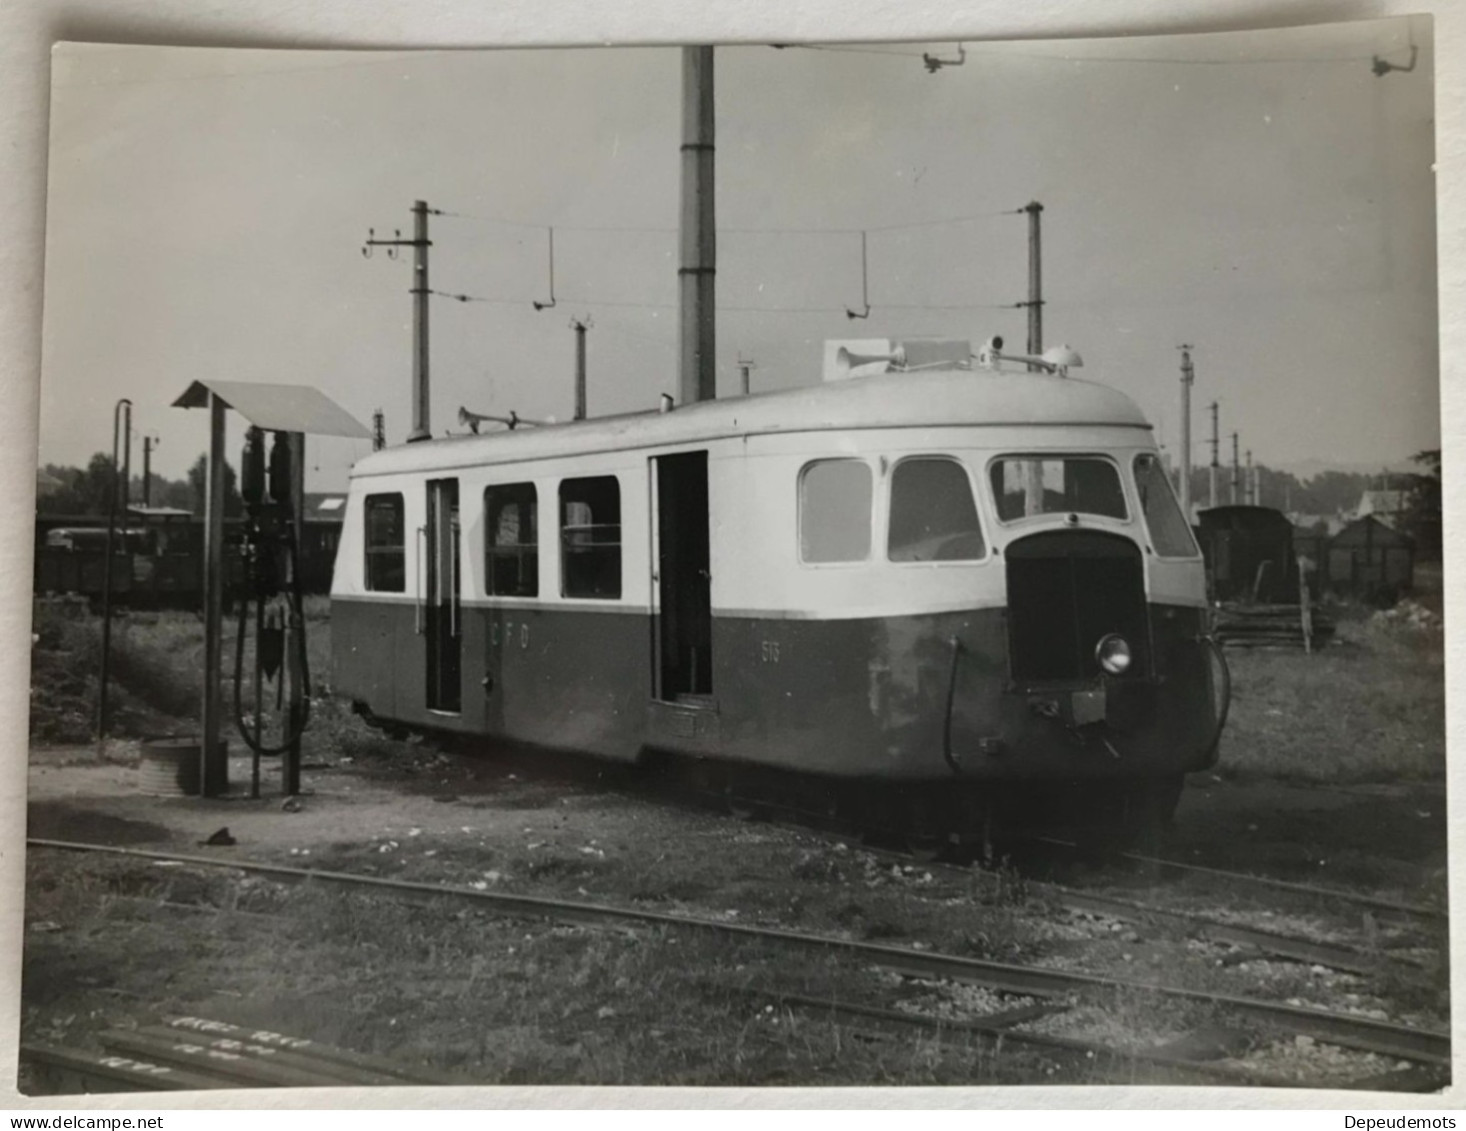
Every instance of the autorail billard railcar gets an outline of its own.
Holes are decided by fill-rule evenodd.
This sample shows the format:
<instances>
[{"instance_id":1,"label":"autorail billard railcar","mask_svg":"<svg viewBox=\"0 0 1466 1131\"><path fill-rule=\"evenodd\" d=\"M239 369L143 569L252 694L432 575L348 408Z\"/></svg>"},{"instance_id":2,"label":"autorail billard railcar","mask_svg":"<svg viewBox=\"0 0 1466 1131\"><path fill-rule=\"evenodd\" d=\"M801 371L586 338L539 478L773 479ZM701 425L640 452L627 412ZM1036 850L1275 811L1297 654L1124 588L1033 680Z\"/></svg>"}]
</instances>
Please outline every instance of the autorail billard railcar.
<instances>
[{"instance_id":1,"label":"autorail billard railcar","mask_svg":"<svg viewBox=\"0 0 1466 1131\"><path fill-rule=\"evenodd\" d=\"M1203 560L1163 469L1151 427L1126 395L1048 364L1049 372L1005 369L996 338L974 359L967 342L897 342L873 358L827 346L826 381L818 385L557 425L422 441L372 454L354 466L331 597L336 690L370 721L391 729L449 732L633 763L660 754L694 764L738 806L782 792L918 840L991 834L994 823L1057 810L1109 821L1170 815L1185 775L1213 764L1226 711L1225 663L1210 637Z\"/></svg>"}]
</instances>

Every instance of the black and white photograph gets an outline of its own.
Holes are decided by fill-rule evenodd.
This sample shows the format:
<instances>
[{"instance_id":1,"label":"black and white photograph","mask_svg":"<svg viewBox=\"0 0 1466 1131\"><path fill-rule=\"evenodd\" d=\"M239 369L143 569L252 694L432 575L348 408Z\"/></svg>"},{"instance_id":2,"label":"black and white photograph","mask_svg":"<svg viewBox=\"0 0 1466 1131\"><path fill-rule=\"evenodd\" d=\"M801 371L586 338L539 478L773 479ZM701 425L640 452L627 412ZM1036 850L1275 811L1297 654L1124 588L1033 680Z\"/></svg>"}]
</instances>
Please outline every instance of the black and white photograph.
<instances>
[{"instance_id":1,"label":"black and white photograph","mask_svg":"<svg viewBox=\"0 0 1466 1131\"><path fill-rule=\"evenodd\" d=\"M1437 274L1435 22L1428 14L1282 28L1082 39L780 42L462 50L300 50L58 42L51 62L33 579L18 1087L22 1096L412 1087L950 1088L1131 1087L1437 1098L1451 1085L1440 329Z\"/></svg>"}]
</instances>

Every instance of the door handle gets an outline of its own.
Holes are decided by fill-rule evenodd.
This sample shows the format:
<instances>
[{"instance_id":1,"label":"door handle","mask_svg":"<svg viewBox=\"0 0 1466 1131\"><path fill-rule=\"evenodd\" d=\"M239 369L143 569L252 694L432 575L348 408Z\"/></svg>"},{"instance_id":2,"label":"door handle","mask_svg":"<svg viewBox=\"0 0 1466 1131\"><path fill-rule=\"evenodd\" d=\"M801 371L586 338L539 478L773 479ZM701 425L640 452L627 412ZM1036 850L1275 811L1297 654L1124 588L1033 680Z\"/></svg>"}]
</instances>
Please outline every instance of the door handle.
<instances>
[{"instance_id":1,"label":"door handle","mask_svg":"<svg viewBox=\"0 0 1466 1131\"><path fill-rule=\"evenodd\" d=\"M450 587L448 598L450 617L450 637L456 638L459 634L459 603L460 595L459 560L460 540L458 527L456 522L452 525L451 552L451 560L449 565Z\"/></svg>"}]
</instances>

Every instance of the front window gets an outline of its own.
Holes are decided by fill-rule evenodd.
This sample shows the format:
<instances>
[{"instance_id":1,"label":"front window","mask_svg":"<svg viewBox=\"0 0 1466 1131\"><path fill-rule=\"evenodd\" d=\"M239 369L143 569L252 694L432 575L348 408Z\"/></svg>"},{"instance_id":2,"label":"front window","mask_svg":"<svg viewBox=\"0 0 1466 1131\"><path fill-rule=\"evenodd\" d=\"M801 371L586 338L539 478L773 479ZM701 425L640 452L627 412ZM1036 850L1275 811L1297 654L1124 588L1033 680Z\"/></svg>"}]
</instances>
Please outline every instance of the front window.
<instances>
[{"instance_id":1,"label":"front window","mask_svg":"<svg viewBox=\"0 0 1466 1131\"><path fill-rule=\"evenodd\" d=\"M805 467L800 479L799 512L801 560L807 563L832 563L862 561L870 555L873 487L870 467L859 459L831 459L813 462Z\"/></svg>"},{"instance_id":2,"label":"front window","mask_svg":"<svg viewBox=\"0 0 1466 1131\"><path fill-rule=\"evenodd\" d=\"M1127 512L1118 470L1108 459L1092 456L1006 456L993 461L990 472L992 491L1000 519L1005 522L1048 514L1084 514L1124 520Z\"/></svg>"},{"instance_id":3,"label":"front window","mask_svg":"<svg viewBox=\"0 0 1466 1131\"><path fill-rule=\"evenodd\" d=\"M532 482L488 487L485 492L486 538L486 592L492 596L535 597L538 590L537 492Z\"/></svg>"},{"instance_id":4,"label":"front window","mask_svg":"<svg viewBox=\"0 0 1466 1131\"><path fill-rule=\"evenodd\" d=\"M942 456L905 459L896 465L891 478L887 558L893 562L959 561L980 559L985 553L985 545L967 472L959 462Z\"/></svg>"},{"instance_id":5,"label":"front window","mask_svg":"<svg viewBox=\"0 0 1466 1131\"><path fill-rule=\"evenodd\" d=\"M1164 557L1194 557L1198 552L1191 529L1172 491L1168 477L1154 454L1146 453L1136 457L1134 464L1137 491L1145 521L1157 555Z\"/></svg>"},{"instance_id":6,"label":"front window","mask_svg":"<svg viewBox=\"0 0 1466 1131\"><path fill-rule=\"evenodd\" d=\"M567 597L615 599L621 596L621 528L619 484L615 476L563 480L560 486L562 577L562 594Z\"/></svg>"}]
</instances>

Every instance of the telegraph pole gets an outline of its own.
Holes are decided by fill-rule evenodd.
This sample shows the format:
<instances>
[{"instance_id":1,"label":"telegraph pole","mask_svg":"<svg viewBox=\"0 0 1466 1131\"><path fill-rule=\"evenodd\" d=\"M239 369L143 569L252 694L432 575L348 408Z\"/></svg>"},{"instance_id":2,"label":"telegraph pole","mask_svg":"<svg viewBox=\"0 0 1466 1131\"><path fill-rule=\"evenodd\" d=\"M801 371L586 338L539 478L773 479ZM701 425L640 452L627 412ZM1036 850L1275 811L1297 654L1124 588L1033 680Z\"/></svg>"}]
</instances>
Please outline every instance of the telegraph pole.
<instances>
[{"instance_id":1,"label":"telegraph pole","mask_svg":"<svg viewBox=\"0 0 1466 1131\"><path fill-rule=\"evenodd\" d=\"M1210 404L1211 424L1211 458L1209 470L1209 507L1214 509L1217 505L1217 485L1219 462L1219 443L1218 418L1219 403L1215 400Z\"/></svg>"},{"instance_id":2,"label":"telegraph pole","mask_svg":"<svg viewBox=\"0 0 1466 1131\"><path fill-rule=\"evenodd\" d=\"M151 490L150 482L151 476L151 453L153 446L159 442L157 437L145 435L143 439L143 465L142 504L145 508L150 506Z\"/></svg>"},{"instance_id":3,"label":"telegraph pole","mask_svg":"<svg viewBox=\"0 0 1466 1131\"><path fill-rule=\"evenodd\" d=\"M1257 505L1255 486L1252 452L1249 448L1246 452L1246 475L1244 496L1249 505Z\"/></svg>"},{"instance_id":4,"label":"telegraph pole","mask_svg":"<svg viewBox=\"0 0 1466 1131\"><path fill-rule=\"evenodd\" d=\"M410 289L413 299L413 411L412 429L406 440L412 442L430 438L428 299L430 295L428 264L428 250L431 244L428 234L428 215L442 213L420 200L413 203L414 233L412 240L403 239L399 229L394 239L376 239L374 229L369 229L369 237L362 247L363 256L370 257L372 247L387 246L389 258L396 259L398 247L413 247L413 285Z\"/></svg>"},{"instance_id":5,"label":"telegraph pole","mask_svg":"<svg viewBox=\"0 0 1466 1131\"><path fill-rule=\"evenodd\" d=\"M381 451L385 446L384 411L378 407L373 414L372 439L373 451Z\"/></svg>"},{"instance_id":6,"label":"telegraph pole","mask_svg":"<svg viewBox=\"0 0 1466 1131\"><path fill-rule=\"evenodd\" d=\"M576 364L575 377L575 403L573 420L583 420L587 417L586 394L587 377L586 368L586 331L593 324L589 318L584 319L574 318L571 323L576 335L575 360Z\"/></svg>"},{"instance_id":7,"label":"telegraph pole","mask_svg":"<svg viewBox=\"0 0 1466 1131\"><path fill-rule=\"evenodd\" d=\"M103 754L109 722L108 684L109 678L111 626L111 604L114 563L113 559L117 509L120 498L125 498L125 485L118 480L122 472L118 460L119 436L130 434L132 418L132 401L122 397L114 406L112 469L113 480L109 494L108 513L103 566L102 589L102 633L97 710L97 732L98 754ZM127 519L124 514L124 531Z\"/></svg>"},{"instance_id":8,"label":"telegraph pole","mask_svg":"<svg viewBox=\"0 0 1466 1131\"><path fill-rule=\"evenodd\" d=\"M1027 353L1031 356L1036 356L1042 352L1043 346L1041 247L1041 216L1044 205L1033 200L1022 209L1028 216L1029 259L1028 264L1029 284L1027 302L1019 305L1026 306L1028 311L1028 326ZM1035 366L1029 365L1030 371L1036 370Z\"/></svg>"},{"instance_id":9,"label":"telegraph pole","mask_svg":"<svg viewBox=\"0 0 1466 1131\"><path fill-rule=\"evenodd\" d=\"M1189 525L1192 518L1190 477L1192 464L1191 441L1191 389L1194 382L1194 372L1190 352L1193 347L1187 343L1179 347L1182 351L1181 376L1182 407L1181 412L1181 451L1180 500L1183 513Z\"/></svg>"},{"instance_id":10,"label":"telegraph pole","mask_svg":"<svg viewBox=\"0 0 1466 1131\"><path fill-rule=\"evenodd\" d=\"M690 46L682 49L683 135L681 149L681 197L679 289L680 293L680 391L683 404L716 398L715 307L716 242L714 196L714 49L710 46Z\"/></svg>"},{"instance_id":11,"label":"telegraph pole","mask_svg":"<svg viewBox=\"0 0 1466 1131\"><path fill-rule=\"evenodd\" d=\"M1230 501L1232 505L1237 505L1240 482L1239 435L1235 430L1232 434L1232 471Z\"/></svg>"}]
</instances>

